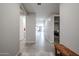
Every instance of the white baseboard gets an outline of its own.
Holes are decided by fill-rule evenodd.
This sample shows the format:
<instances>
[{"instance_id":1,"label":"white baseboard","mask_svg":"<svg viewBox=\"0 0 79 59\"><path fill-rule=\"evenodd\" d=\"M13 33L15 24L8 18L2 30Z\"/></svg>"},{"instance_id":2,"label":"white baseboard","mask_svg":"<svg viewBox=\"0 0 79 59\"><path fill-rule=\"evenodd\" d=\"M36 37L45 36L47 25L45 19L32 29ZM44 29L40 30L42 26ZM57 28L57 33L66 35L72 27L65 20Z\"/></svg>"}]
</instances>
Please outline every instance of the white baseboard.
<instances>
[{"instance_id":1,"label":"white baseboard","mask_svg":"<svg viewBox=\"0 0 79 59\"><path fill-rule=\"evenodd\" d=\"M3 53L5 52L1 53L0 52L0 56L9 56L11 54L7 53Z\"/></svg>"}]
</instances>

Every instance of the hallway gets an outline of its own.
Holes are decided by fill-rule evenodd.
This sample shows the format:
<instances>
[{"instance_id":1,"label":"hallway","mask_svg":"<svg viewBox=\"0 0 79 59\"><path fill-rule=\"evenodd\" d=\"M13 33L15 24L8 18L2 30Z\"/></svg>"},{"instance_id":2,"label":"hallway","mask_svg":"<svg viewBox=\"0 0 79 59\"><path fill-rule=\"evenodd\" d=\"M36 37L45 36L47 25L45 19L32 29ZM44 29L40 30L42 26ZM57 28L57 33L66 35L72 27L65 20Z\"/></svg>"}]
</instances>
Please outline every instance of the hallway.
<instances>
[{"instance_id":1,"label":"hallway","mask_svg":"<svg viewBox=\"0 0 79 59\"><path fill-rule=\"evenodd\" d=\"M75 56L79 55L79 4L73 4L75 3L69 4L71 3L67 4L63 3L64 4L60 3L19 3L21 4L17 3L11 4L6 3L2 3L1 5L0 3L0 56L20 56L18 55L23 56L58 56L56 55L61 56L70 56L77 55ZM37 26L40 29L38 30L37 31ZM64 51L64 52L62 51L63 49ZM54 26L55 25L57 26ZM66 49L67 48L69 49ZM19 54L20 53L22 54Z\"/></svg>"},{"instance_id":2,"label":"hallway","mask_svg":"<svg viewBox=\"0 0 79 59\"><path fill-rule=\"evenodd\" d=\"M52 44L54 41L54 37L53 33L54 29L53 30L54 26L53 28L54 25L51 23L55 23L53 21L54 18L52 17L56 14L59 14L59 4L55 3L57 4L47 4L49 3L45 4L43 2L40 6L38 3L28 3L30 4L25 3L22 5L21 6L20 12L22 17L22 15L26 16L26 27L25 25L26 29L26 38L23 39L25 40L20 40L20 51L22 56L54 56L55 52L54 54L54 48L50 47L54 44ZM55 13L53 14L51 16L51 13ZM39 29L40 30L37 29L38 27Z\"/></svg>"},{"instance_id":3,"label":"hallway","mask_svg":"<svg viewBox=\"0 0 79 59\"><path fill-rule=\"evenodd\" d=\"M27 43L27 45L25 40L21 40L20 43L20 47L21 55L24 56L54 56L54 50L51 50L54 48L51 48L51 44L46 40L44 38L44 31L39 31L41 32L36 31L36 43Z\"/></svg>"}]
</instances>

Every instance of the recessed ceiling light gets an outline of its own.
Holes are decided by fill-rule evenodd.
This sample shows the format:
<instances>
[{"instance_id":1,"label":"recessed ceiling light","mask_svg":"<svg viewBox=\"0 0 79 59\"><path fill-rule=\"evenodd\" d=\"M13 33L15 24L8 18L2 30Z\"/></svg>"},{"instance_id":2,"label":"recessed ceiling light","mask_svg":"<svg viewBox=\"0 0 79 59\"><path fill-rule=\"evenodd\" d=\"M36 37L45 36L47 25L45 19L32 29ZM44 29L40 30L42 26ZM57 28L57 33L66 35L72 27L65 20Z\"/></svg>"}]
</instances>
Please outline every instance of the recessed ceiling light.
<instances>
[{"instance_id":1,"label":"recessed ceiling light","mask_svg":"<svg viewBox=\"0 0 79 59\"><path fill-rule=\"evenodd\" d=\"M41 5L41 3L37 3L37 5Z\"/></svg>"}]
</instances>

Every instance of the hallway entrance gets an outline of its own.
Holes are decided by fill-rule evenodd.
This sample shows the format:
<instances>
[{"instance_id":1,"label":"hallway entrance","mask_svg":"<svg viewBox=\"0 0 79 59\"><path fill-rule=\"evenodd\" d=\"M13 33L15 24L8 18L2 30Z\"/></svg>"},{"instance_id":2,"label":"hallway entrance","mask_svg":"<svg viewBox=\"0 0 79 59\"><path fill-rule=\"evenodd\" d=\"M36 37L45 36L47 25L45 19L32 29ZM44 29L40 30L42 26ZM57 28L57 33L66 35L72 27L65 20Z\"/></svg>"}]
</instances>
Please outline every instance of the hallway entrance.
<instances>
[{"instance_id":1,"label":"hallway entrance","mask_svg":"<svg viewBox=\"0 0 79 59\"><path fill-rule=\"evenodd\" d=\"M55 14L59 14L59 4L52 4L44 3L46 4L42 3L41 5L38 5L38 3L28 3L30 4L24 3L23 6L26 12L27 19L26 20L26 35L24 39L26 40L20 40L20 51L22 56L54 56L54 48L51 46L54 45L54 24L53 15ZM53 14L51 14L52 11Z\"/></svg>"}]
</instances>

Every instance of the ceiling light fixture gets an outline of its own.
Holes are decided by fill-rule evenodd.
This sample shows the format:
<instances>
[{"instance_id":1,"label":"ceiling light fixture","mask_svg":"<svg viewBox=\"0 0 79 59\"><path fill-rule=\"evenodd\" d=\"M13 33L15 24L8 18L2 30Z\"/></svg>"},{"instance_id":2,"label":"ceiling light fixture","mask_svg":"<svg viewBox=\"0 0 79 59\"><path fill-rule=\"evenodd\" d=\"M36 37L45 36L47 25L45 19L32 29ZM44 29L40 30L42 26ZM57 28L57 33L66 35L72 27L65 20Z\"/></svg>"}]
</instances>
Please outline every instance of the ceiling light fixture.
<instances>
[{"instance_id":1,"label":"ceiling light fixture","mask_svg":"<svg viewBox=\"0 0 79 59\"><path fill-rule=\"evenodd\" d=\"M41 5L41 3L37 3L37 5Z\"/></svg>"}]
</instances>

